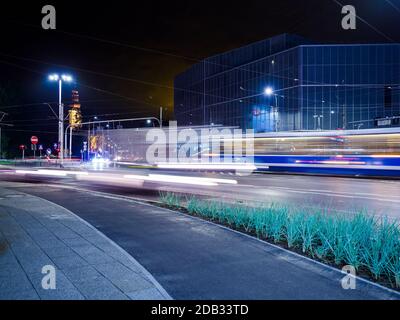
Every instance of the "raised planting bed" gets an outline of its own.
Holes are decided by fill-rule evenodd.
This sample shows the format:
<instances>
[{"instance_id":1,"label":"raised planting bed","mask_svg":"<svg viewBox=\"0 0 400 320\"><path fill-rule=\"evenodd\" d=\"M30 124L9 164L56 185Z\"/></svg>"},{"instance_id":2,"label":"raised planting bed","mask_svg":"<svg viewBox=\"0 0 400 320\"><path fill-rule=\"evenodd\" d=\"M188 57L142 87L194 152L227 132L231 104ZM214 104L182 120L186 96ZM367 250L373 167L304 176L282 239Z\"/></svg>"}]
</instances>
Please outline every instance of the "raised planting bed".
<instances>
[{"instance_id":1,"label":"raised planting bed","mask_svg":"<svg viewBox=\"0 0 400 320\"><path fill-rule=\"evenodd\" d=\"M160 194L160 201L163 206L211 221L248 234L335 267L341 268L345 265L352 265L357 271L357 275L394 289L400 290L400 230L398 222L391 221L385 217L377 217L364 212L358 212L351 215L335 212L328 208L326 210L294 207L278 204L261 205L256 207L240 203L227 203L216 200L207 200L192 196L186 196L168 192Z\"/></svg>"}]
</instances>

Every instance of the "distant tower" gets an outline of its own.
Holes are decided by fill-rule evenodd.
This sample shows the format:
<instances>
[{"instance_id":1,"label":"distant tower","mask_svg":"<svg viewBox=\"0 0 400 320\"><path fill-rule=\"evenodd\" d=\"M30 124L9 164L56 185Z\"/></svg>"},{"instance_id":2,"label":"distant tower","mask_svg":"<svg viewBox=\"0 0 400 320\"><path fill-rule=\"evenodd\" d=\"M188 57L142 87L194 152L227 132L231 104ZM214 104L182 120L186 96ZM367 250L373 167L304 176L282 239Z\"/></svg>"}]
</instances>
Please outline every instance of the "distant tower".
<instances>
[{"instance_id":1,"label":"distant tower","mask_svg":"<svg viewBox=\"0 0 400 320\"><path fill-rule=\"evenodd\" d=\"M80 128L81 126L82 119L81 112L81 106L79 100L79 92L76 90L72 90L72 104L70 105L69 116L69 123L72 128Z\"/></svg>"}]
</instances>

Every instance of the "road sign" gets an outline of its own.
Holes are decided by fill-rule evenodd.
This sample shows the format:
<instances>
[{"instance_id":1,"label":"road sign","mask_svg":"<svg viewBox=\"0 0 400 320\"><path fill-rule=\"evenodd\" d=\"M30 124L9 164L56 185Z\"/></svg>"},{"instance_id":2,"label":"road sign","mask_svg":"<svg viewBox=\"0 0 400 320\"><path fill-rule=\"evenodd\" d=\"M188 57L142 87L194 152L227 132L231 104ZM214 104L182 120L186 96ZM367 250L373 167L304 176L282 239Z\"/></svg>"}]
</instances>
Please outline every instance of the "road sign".
<instances>
[{"instance_id":1,"label":"road sign","mask_svg":"<svg viewBox=\"0 0 400 320\"><path fill-rule=\"evenodd\" d=\"M49 156L52 152L50 148L49 147L46 151L46 152Z\"/></svg>"},{"instance_id":2,"label":"road sign","mask_svg":"<svg viewBox=\"0 0 400 320\"><path fill-rule=\"evenodd\" d=\"M22 160L24 160L25 154L25 150L26 146L24 145L20 145L19 147L22 152Z\"/></svg>"},{"instance_id":3,"label":"road sign","mask_svg":"<svg viewBox=\"0 0 400 320\"><path fill-rule=\"evenodd\" d=\"M38 137L34 136L32 136L31 138L31 142L34 146L35 145L38 143Z\"/></svg>"},{"instance_id":4,"label":"road sign","mask_svg":"<svg viewBox=\"0 0 400 320\"><path fill-rule=\"evenodd\" d=\"M54 149L57 149L58 147L58 143L54 143L53 146Z\"/></svg>"},{"instance_id":5,"label":"road sign","mask_svg":"<svg viewBox=\"0 0 400 320\"><path fill-rule=\"evenodd\" d=\"M36 154L37 146L36 144L31 144L31 149L34 153L34 158L36 158Z\"/></svg>"},{"instance_id":6,"label":"road sign","mask_svg":"<svg viewBox=\"0 0 400 320\"><path fill-rule=\"evenodd\" d=\"M39 151L43 150L43 145L39 145L38 148L38 150L41 150Z\"/></svg>"}]
</instances>

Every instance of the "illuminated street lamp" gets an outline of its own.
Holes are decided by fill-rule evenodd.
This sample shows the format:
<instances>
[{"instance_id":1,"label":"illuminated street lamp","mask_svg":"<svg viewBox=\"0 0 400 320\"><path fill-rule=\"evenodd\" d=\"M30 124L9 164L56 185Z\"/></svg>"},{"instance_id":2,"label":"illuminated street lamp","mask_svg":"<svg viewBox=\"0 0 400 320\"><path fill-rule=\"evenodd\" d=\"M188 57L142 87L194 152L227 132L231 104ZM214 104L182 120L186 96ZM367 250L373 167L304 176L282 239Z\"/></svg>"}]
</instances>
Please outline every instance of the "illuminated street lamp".
<instances>
[{"instance_id":1,"label":"illuminated street lamp","mask_svg":"<svg viewBox=\"0 0 400 320\"><path fill-rule=\"evenodd\" d=\"M265 95L270 96L274 94L274 92L272 88L273 87L266 87L264 90Z\"/></svg>"},{"instance_id":2,"label":"illuminated street lamp","mask_svg":"<svg viewBox=\"0 0 400 320\"><path fill-rule=\"evenodd\" d=\"M269 97L273 95L275 99L275 105L274 109L275 109L273 114L274 120L275 131L277 132L278 130L278 99L277 95L274 91L272 87L269 86L264 89L264 94Z\"/></svg>"},{"instance_id":3,"label":"illuminated street lamp","mask_svg":"<svg viewBox=\"0 0 400 320\"><path fill-rule=\"evenodd\" d=\"M317 124L318 122L317 129L318 130L322 130L321 124L321 120L325 117L321 114L314 114L313 117L315 119L317 119ZM314 126L315 128L315 125Z\"/></svg>"},{"instance_id":4,"label":"illuminated street lamp","mask_svg":"<svg viewBox=\"0 0 400 320\"><path fill-rule=\"evenodd\" d=\"M64 122L64 113L62 101L62 83L65 82L72 82L73 80L72 76L63 74L64 75L59 76L58 74L52 74L47 78L51 81L58 81L59 87L59 114L58 118L59 124L58 136L58 140L60 148L59 155L60 159L60 163L63 164L64 152L64 147L63 138L64 130L63 126Z\"/></svg>"}]
</instances>

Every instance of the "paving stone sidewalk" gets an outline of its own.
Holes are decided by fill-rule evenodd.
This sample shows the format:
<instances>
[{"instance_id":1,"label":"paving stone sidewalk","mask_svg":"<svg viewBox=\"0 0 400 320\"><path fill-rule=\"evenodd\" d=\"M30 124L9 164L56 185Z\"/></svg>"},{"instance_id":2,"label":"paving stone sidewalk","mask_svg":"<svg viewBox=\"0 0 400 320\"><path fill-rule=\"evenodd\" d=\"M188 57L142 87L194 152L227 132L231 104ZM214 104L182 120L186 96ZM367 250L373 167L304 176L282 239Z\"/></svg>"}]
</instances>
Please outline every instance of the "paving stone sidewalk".
<instances>
[{"instance_id":1,"label":"paving stone sidewalk","mask_svg":"<svg viewBox=\"0 0 400 320\"><path fill-rule=\"evenodd\" d=\"M157 281L135 260L122 249L93 227L66 209L40 198L4 188L0 186L0 299L47 299L56 300L60 299L121 300L134 299L159 300L170 299L170 297ZM47 274L42 274L42 268L47 265L54 266L56 271L56 289L42 289L42 279Z\"/></svg>"}]
</instances>

